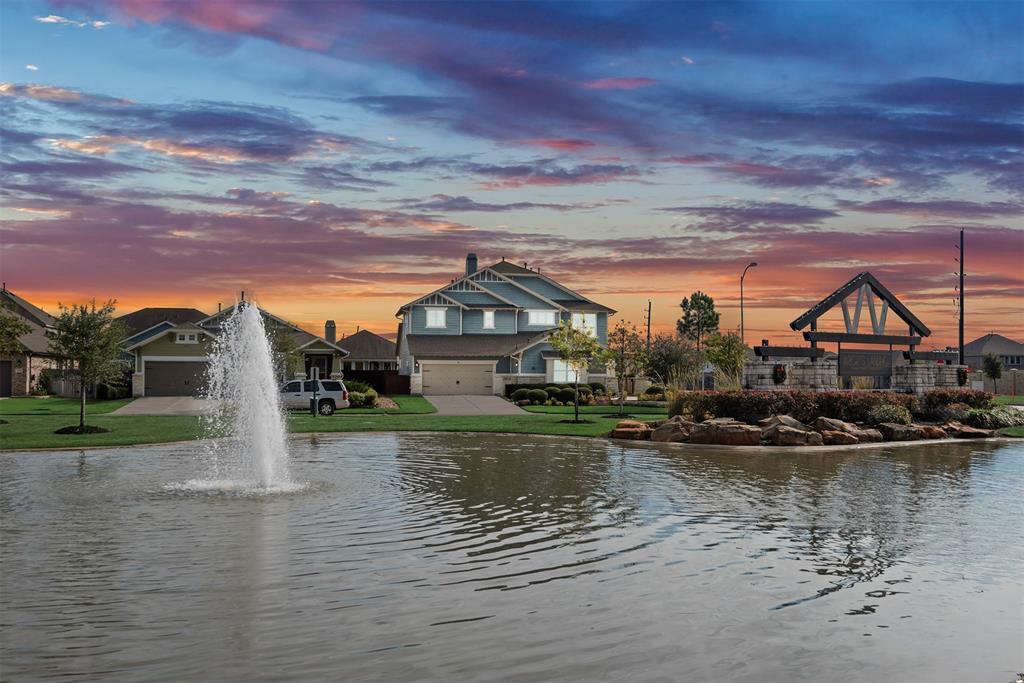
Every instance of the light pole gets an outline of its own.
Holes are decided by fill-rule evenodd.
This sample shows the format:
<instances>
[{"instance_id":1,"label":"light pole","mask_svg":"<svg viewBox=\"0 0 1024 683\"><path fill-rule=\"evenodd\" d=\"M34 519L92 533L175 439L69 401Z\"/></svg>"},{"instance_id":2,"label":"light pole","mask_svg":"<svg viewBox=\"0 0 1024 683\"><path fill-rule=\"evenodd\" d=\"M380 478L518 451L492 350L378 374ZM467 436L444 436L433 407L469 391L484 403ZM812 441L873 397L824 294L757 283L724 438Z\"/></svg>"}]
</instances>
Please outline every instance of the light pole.
<instances>
[{"instance_id":1,"label":"light pole","mask_svg":"<svg viewBox=\"0 0 1024 683\"><path fill-rule=\"evenodd\" d=\"M751 267L756 267L758 262L750 262L744 269L741 275L740 282L740 289L741 299L740 306L741 322L741 340L744 346L746 346L745 341L744 310L744 279L747 272Z\"/></svg>"}]
</instances>

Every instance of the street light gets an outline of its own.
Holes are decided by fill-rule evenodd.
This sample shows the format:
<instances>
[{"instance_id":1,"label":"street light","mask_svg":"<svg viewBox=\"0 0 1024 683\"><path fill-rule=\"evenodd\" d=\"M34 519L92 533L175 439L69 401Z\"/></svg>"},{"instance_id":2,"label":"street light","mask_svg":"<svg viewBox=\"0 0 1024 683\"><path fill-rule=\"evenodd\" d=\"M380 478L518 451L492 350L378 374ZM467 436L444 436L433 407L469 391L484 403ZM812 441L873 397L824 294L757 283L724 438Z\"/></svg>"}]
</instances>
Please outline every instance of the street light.
<instances>
[{"instance_id":1,"label":"street light","mask_svg":"<svg viewBox=\"0 0 1024 683\"><path fill-rule=\"evenodd\" d=\"M745 340L744 311L744 279L747 272L751 267L756 267L758 262L750 262L744 269L741 275L740 282L740 288L741 300L740 304L741 324L741 340L745 348Z\"/></svg>"}]
</instances>

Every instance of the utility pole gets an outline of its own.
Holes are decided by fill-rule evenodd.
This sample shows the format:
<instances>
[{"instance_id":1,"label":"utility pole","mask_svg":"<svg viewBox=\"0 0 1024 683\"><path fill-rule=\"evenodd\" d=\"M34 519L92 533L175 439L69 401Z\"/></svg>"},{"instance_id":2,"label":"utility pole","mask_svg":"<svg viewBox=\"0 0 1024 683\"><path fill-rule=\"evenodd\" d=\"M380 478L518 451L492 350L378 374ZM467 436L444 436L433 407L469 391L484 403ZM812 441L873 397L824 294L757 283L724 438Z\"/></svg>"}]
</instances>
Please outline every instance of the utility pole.
<instances>
[{"instance_id":1,"label":"utility pole","mask_svg":"<svg viewBox=\"0 0 1024 683\"><path fill-rule=\"evenodd\" d=\"M648 306L646 312L646 349L648 353L650 351L651 341L651 301L649 298L648 302Z\"/></svg>"},{"instance_id":2,"label":"utility pole","mask_svg":"<svg viewBox=\"0 0 1024 683\"><path fill-rule=\"evenodd\" d=\"M961 228L960 233L959 248L959 257L957 260L959 264L958 307L958 361L960 365L964 365L965 361L964 352L964 289L965 281L964 258L964 229Z\"/></svg>"}]
</instances>

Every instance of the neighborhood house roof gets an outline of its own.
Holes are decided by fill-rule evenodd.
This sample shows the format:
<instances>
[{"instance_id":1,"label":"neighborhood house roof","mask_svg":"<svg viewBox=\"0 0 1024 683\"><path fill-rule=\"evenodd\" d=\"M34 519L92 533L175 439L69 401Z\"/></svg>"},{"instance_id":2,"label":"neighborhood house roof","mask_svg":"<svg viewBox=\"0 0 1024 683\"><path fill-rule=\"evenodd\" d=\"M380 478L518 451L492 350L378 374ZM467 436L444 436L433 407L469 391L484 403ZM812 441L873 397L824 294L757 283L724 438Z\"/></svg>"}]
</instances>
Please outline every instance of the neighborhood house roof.
<instances>
[{"instance_id":1,"label":"neighborhood house roof","mask_svg":"<svg viewBox=\"0 0 1024 683\"><path fill-rule=\"evenodd\" d=\"M38 307L10 291L5 288L0 291L0 296L5 302L8 308L13 308L18 315L29 322L44 327L54 324L54 318Z\"/></svg>"},{"instance_id":2,"label":"neighborhood house roof","mask_svg":"<svg viewBox=\"0 0 1024 683\"><path fill-rule=\"evenodd\" d=\"M981 356L989 354L1002 355L1024 355L1024 344L995 333L990 333L964 345L964 356Z\"/></svg>"},{"instance_id":3,"label":"neighborhood house roof","mask_svg":"<svg viewBox=\"0 0 1024 683\"><path fill-rule=\"evenodd\" d=\"M0 298L5 306L29 325L30 331L20 336L18 340L28 353L39 355L48 355L50 351L50 341L46 335L46 327L54 323L54 318L41 309L4 288L0 293Z\"/></svg>"},{"instance_id":4,"label":"neighborhood house roof","mask_svg":"<svg viewBox=\"0 0 1024 683\"><path fill-rule=\"evenodd\" d=\"M349 353L348 360L379 359L387 359L392 360L397 356L395 343L383 337L368 330L362 330L344 338L339 342L344 344Z\"/></svg>"},{"instance_id":5,"label":"neighborhood house roof","mask_svg":"<svg viewBox=\"0 0 1024 683\"><path fill-rule=\"evenodd\" d=\"M456 335L407 335L405 339L409 352L418 359L466 358L497 359L514 354L546 336L547 332L541 333Z\"/></svg>"},{"instance_id":6,"label":"neighborhood house roof","mask_svg":"<svg viewBox=\"0 0 1024 683\"><path fill-rule=\"evenodd\" d=\"M126 336L131 337L142 331L147 330L165 321L177 325L185 323L195 323L207 317L205 313L193 308L148 307L117 317L126 327L127 332Z\"/></svg>"}]
</instances>

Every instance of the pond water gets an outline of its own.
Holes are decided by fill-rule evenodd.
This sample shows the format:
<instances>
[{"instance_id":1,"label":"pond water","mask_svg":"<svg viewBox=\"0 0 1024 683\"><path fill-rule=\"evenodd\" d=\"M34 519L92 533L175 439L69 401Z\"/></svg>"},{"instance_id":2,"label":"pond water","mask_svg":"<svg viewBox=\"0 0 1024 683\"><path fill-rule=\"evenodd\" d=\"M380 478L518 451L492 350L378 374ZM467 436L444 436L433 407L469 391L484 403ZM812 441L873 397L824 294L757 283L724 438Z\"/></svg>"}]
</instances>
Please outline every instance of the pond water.
<instances>
[{"instance_id":1,"label":"pond water","mask_svg":"<svg viewBox=\"0 0 1024 683\"><path fill-rule=\"evenodd\" d=\"M0 626L3 679L81 678L97 680L596 681L1011 681L1024 663L1023 535L1024 447L1018 444L949 444L811 454L769 451L761 455L679 447L523 436L368 434L295 437L291 442L293 478L309 483L301 492L271 496L213 493L180 486L196 472L193 446L175 445L120 450L0 455L2 534Z\"/></svg>"}]
</instances>

